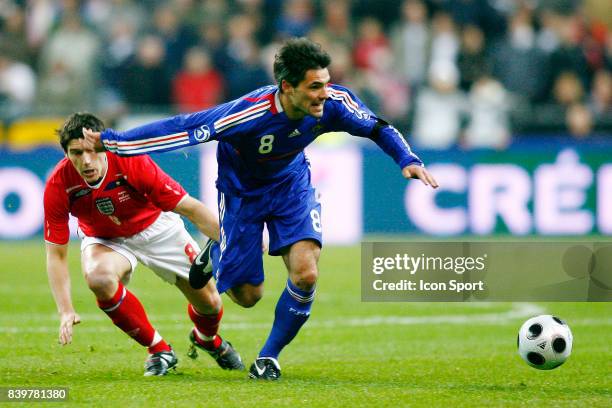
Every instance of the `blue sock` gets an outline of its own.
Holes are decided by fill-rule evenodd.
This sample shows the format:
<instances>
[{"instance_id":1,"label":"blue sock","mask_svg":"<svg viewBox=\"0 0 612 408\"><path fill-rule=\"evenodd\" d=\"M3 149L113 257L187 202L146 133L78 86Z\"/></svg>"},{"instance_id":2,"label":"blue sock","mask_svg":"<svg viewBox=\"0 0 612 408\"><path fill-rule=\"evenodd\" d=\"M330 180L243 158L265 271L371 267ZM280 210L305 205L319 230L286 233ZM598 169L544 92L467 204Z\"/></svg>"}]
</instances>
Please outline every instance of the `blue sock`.
<instances>
[{"instance_id":1,"label":"blue sock","mask_svg":"<svg viewBox=\"0 0 612 408\"><path fill-rule=\"evenodd\" d=\"M277 303L275 311L275 319L271 331L265 344L259 354L259 357L271 357L277 359L279 354L284 347L289 344L309 317L311 308L314 298L315 291L314 287L311 291L305 291L298 288L288 279L287 284Z\"/></svg>"}]
</instances>

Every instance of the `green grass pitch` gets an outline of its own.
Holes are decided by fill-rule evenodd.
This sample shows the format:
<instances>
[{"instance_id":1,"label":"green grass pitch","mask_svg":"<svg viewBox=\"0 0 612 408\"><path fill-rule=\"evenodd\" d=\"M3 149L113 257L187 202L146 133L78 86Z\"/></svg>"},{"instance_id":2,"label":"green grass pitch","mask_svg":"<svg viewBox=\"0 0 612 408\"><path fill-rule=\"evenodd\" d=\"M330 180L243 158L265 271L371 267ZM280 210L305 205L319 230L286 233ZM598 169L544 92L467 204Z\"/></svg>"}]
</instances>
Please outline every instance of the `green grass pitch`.
<instances>
[{"instance_id":1,"label":"green grass pitch","mask_svg":"<svg viewBox=\"0 0 612 408\"><path fill-rule=\"evenodd\" d=\"M105 406L234 406L245 407L293 406L352 407L356 406L475 407L539 406L570 407L612 407L612 303L551 303L547 304L361 303L360 297L359 248L324 248L320 263L321 276L311 318L297 337L279 356L284 375L278 383L265 383L248 380L246 372L225 372L206 355L195 361L186 357L190 324L186 311L186 302L178 290L163 282L147 269L139 265L129 287L141 299L153 324L174 347L180 359L176 373L160 378L146 378L142 376L145 351L116 328L98 308L80 273L77 245L70 247L74 305L84 321L75 328L73 344L64 348L57 344L57 316L46 278L43 242L0 243L0 386L69 387L69 402L56 405ZM266 257L267 282L265 298L252 309L241 309L224 296L225 308L222 333L240 351L248 367L266 338L272 321L274 306L287 277L280 259ZM522 362L516 352L516 333L522 322L531 315L546 312L554 313L567 320L574 332L574 351L565 365L547 372L532 369Z\"/></svg>"}]
</instances>

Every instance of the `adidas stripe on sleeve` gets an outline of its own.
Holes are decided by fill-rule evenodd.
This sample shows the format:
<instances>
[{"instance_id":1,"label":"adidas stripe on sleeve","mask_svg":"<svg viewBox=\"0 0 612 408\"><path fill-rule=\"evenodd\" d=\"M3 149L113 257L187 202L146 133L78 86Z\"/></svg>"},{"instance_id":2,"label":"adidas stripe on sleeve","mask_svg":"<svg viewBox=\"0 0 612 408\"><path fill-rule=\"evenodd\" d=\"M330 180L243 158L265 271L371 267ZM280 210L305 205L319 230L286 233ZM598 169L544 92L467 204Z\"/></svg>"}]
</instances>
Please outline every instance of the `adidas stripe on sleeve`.
<instances>
[{"instance_id":1,"label":"adidas stripe on sleeve","mask_svg":"<svg viewBox=\"0 0 612 408\"><path fill-rule=\"evenodd\" d=\"M270 101L266 99L256 103L251 102L243 98L206 110L190 114L179 115L147 124L121 133L111 129L103 130L101 139L105 149L119 155L128 156L168 151L213 140L222 140L243 131L250 121L264 115L271 106Z\"/></svg>"},{"instance_id":2,"label":"adidas stripe on sleeve","mask_svg":"<svg viewBox=\"0 0 612 408\"><path fill-rule=\"evenodd\" d=\"M335 113L332 125L333 130L344 131L356 136L366 137L372 140L402 168L410 164L424 165L419 157L413 153L410 147L401 133L394 127L378 117L373 113L348 89L337 85L332 85L329 89L330 98L334 102Z\"/></svg>"}]
</instances>

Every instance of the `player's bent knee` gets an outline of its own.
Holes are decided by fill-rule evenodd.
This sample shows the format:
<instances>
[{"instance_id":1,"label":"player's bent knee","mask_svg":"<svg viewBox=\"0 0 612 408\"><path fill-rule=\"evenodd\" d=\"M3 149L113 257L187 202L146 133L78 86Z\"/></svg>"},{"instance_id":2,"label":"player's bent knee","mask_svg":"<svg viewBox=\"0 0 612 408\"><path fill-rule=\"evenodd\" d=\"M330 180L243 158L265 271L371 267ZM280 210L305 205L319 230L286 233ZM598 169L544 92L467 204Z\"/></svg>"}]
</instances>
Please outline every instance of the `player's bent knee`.
<instances>
[{"instance_id":1,"label":"player's bent knee","mask_svg":"<svg viewBox=\"0 0 612 408\"><path fill-rule=\"evenodd\" d=\"M304 268L304 269L294 272L291 277L291 281L299 288L303 290L311 290L316 284L318 277L318 272L317 268Z\"/></svg>"},{"instance_id":2,"label":"player's bent knee","mask_svg":"<svg viewBox=\"0 0 612 408\"><path fill-rule=\"evenodd\" d=\"M222 301L221 296L217 293L216 293L210 298L209 302L209 306L214 310L217 312L221 309L222 305Z\"/></svg>"},{"instance_id":3,"label":"player's bent knee","mask_svg":"<svg viewBox=\"0 0 612 408\"><path fill-rule=\"evenodd\" d=\"M200 305L197 305L196 309L200 312L204 314L212 314L217 313L221 310L222 304L222 299L218 293L207 293L203 299Z\"/></svg>"},{"instance_id":4,"label":"player's bent knee","mask_svg":"<svg viewBox=\"0 0 612 408\"><path fill-rule=\"evenodd\" d=\"M250 308L256 305L261 298L261 295L254 294L250 294L248 295L243 297L239 299L237 303L243 307L248 308Z\"/></svg>"},{"instance_id":5,"label":"player's bent knee","mask_svg":"<svg viewBox=\"0 0 612 408\"><path fill-rule=\"evenodd\" d=\"M215 314L219 313L222 307L222 303L221 299L217 294L217 297L209 296L211 297L202 298L197 300L192 300L191 303L195 309L198 313L206 315Z\"/></svg>"},{"instance_id":6,"label":"player's bent knee","mask_svg":"<svg viewBox=\"0 0 612 408\"><path fill-rule=\"evenodd\" d=\"M113 270L112 266L104 262L89 262L83 271L87 285L95 294L107 294L117 287L118 277L116 271ZM115 293L110 293L111 297Z\"/></svg>"},{"instance_id":7,"label":"player's bent knee","mask_svg":"<svg viewBox=\"0 0 612 408\"><path fill-rule=\"evenodd\" d=\"M259 292L244 292L232 291L231 288L228 292L228 296L237 304L245 308L250 308L256 305L261 298L262 298L263 294Z\"/></svg>"},{"instance_id":8,"label":"player's bent knee","mask_svg":"<svg viewBox=\"0 0 612 408\"><path fill-rule=\"evenodd\" d=\"M118 281L117 274L101 265L97 265L85 271L85 277L89 288L96 294L109 294L116 286ZM113 293L110 293L112 297Z\"/></svg>"},{"instance_id":9,"label":"player's bent knee","mask_svg":"<svg viewBox=\"0 0 612 408\"><path fill-rule=\"evenodd\" d=\"M246 308L250 308L254 307L257 304L258 300L252 299L235 299L234 302L242 307Z\"/></svg>"},{"instance_id":10,"label":"player's bent knee","mask_svg":"<svg viewBox=\"0 0 612 408\"><path fill-rule=\"evenodd\" d=\"M193 289L187 281L186 279L177 279L176 285L179 289L193 306L198 313L203 314L216 314L222 309L222 299L213 283L209 282L203 289Z\"/></svg>"}]
</instances>

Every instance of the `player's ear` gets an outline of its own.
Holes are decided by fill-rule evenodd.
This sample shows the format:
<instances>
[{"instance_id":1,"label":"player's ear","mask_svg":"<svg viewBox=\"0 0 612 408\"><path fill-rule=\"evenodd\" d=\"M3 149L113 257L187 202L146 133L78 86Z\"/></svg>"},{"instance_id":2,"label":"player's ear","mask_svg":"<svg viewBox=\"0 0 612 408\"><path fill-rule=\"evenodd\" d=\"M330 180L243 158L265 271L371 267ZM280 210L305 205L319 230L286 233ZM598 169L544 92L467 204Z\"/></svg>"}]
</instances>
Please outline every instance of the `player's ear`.
<instances>
[{"instance_id":1,"label":"player's ear","mask_svg":"<svg viewBox=\"0 0 612 408\"><path fill-rule=\"evenodd\" d=\"M283 79L281 82L281 89L283 93L287 93L292 91L293 87L287 80Z\"/></svg>"}]
</instances>

